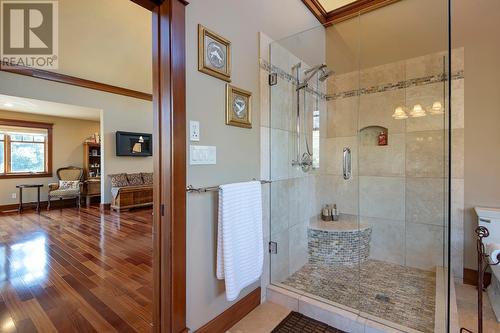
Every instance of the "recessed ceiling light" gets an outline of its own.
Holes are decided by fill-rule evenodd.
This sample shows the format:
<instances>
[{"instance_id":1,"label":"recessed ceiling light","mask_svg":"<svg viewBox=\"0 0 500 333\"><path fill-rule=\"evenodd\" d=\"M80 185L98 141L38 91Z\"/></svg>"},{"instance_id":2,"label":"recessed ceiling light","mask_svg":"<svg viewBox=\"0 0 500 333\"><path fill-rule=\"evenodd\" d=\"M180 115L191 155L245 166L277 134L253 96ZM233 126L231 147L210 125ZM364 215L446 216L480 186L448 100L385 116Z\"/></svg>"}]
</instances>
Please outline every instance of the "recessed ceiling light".
<instances>
[{"instance_id":1,"label":"recessed ceiling light","mask_svg":"<svg viewBox=\"0 0 500 333\"><path fill-rule=\"evenodd\" d=\"M5 107L10 107L8 108L13 107L14 107L14 104L7 102L3 104Z\"/></svg>"}]
</instances>

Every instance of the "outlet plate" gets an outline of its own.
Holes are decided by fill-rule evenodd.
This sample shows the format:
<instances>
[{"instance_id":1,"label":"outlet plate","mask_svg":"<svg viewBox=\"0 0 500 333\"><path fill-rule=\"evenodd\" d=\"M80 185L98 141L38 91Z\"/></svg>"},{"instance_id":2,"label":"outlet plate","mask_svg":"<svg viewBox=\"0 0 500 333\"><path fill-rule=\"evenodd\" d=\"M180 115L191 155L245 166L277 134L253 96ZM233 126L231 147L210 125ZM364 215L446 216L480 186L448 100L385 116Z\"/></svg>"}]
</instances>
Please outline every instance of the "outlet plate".
<instances>
[{"instance_id":1,"label":"outlet plate","mask_svg":"<svg viewBox=\"0 0 500 333\"><path fill-rule=\"evenodd\" d=\"M199 121L191 121L189 122L190 134L190 141L195 142L199 142L200 140L200 125Z\"/></svg>"}]
</instances>

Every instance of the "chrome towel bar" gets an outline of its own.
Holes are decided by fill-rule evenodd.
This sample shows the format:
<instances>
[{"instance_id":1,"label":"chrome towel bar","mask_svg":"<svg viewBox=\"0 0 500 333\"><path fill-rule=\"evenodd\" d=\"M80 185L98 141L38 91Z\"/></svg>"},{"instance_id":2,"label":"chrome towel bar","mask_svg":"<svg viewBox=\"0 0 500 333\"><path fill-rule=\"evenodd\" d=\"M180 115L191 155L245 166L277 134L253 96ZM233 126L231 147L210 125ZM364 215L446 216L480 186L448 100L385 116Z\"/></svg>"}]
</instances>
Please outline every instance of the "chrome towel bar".
<instances>
[{"instance_id":1,"label":"chrome towel bar","mask_svg":"<svg viewBox=\"0 0 500 333\"><path fill-rule=\"evenodd\" d=\"M191 185L188 185L186 188L186 192L191 193L195 192L196 193L201 193L217 191L219 190L220 185L218 186L204 187L196 188ZM272 183L272 181L268 180L260 180L261 184L265 184ZM255 179L252 180L255 181Z\"/></svg>"}]
</instances>

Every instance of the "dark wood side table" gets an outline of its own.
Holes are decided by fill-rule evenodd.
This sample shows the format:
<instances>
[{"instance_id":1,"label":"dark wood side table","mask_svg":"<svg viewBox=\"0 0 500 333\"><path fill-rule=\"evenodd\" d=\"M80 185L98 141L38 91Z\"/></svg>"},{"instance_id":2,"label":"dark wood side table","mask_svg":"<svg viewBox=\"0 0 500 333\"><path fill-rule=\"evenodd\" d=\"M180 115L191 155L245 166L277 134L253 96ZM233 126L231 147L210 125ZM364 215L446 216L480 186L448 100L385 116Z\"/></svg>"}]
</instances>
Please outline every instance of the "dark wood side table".
<instances>
[{"instance_id":1,"label":"dark wood side table","mask_svg":"<svg viewBox=\"0 0 500 333\"><path fill-rule=\"evenodd\" d=\"M24 188L37 188L37 204L36 209L37 213L40 213L40 188L43 187L43 184L21 184L16 186L19 190L19 205L18 212L21 213L23 209L22 193Z\"/></svg>"}]
</instances>

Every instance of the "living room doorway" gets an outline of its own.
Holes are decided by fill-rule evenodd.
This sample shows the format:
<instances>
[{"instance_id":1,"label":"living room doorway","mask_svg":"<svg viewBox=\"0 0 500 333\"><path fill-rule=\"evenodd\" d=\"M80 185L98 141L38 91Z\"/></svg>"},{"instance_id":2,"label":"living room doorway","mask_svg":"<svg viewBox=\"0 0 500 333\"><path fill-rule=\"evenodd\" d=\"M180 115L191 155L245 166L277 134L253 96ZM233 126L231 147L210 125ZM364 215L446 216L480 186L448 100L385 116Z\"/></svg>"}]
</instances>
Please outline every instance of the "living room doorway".
<instances>
[{"instance_id":1,"label":"living room doorway","mask_svg":"<svg viewBox=\"0 0 500 333\"><path fill-rule=\"evenodd\" d=\"M152 94L88 80L75 76L43 70L11 65L3 63L1 67L0 78L6 82L0 93L16 95L15 91L22 91L22 97L40 97L54 89L58 90L61 102L69 102L73 98L83 98L89 90L96 91L103 96L123 96L137 99L130 103L121 103L122 107L126 105L137 106L144 101L152 100L154 129L152 130L154 175L153 179L152 268L152 331L157 332L186 332L186 307L185 292L186 286L185 265L186 165L185 128L185 23L184 19L186 2L182 0L131 0L135 3L150 11L152 16L152 51L153 73ZM93 281L84 273L93 274L80 265L80 261L88 260L101 268L100 273L105 274L108 266L90 253L79 254L61 250L57 252L57 243L52 251L71 270L78 265L76 273L82 280L74 280L70 274L58 274L65 283L82 292L78 299L83 299L89 304L95 301L95 294L85 292L92 289ZM119 326L128 327L114 316L118 310L109 312L104 300L93 304L95 309L88 308L87 314L99 308L101 313L109 315L104 321L92 323L104 329L111 322ZM114 223L99 215L102 223L108 222L118 228L124 228L123 220ZM82 325L91 323L81 314L75 320ZM82 226L84 234L80 235L82 243L90 227ZM81 217L71 217L68 212L67 219L74 221ZM93 98L89 97L86 104L93 105ZM62 324L55 318L50 325ZM48 220L56 221L57 219L49 215ZM43 244L38 240L25 246L32 244ZM103 97L104 104L109 102L107 97ZM144 140L145 136L139 135L138 140ZM90 216L98 212L84 213ZM131 264L140 266L140 261ZM114 285L119 285L119 281L115 281ZM106 104L101 106L106 111ZM43 86L40 82L47 82Z\"/></svg>"}]
</instances>

